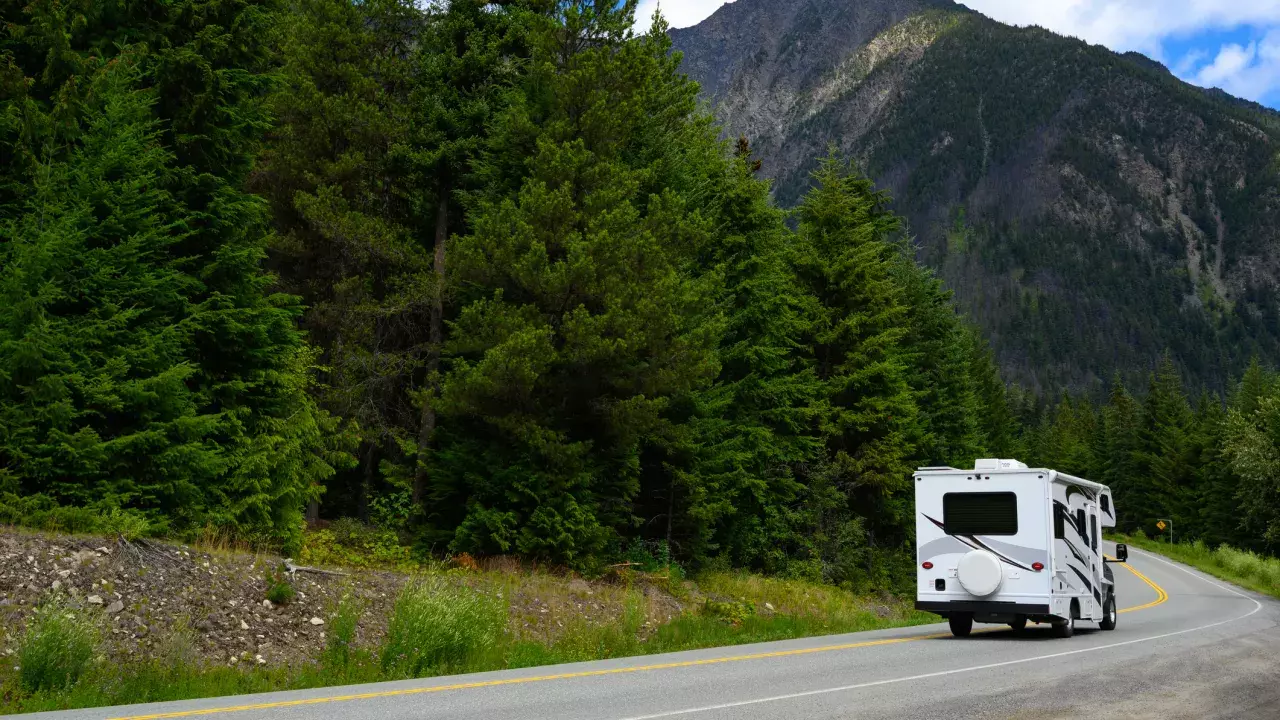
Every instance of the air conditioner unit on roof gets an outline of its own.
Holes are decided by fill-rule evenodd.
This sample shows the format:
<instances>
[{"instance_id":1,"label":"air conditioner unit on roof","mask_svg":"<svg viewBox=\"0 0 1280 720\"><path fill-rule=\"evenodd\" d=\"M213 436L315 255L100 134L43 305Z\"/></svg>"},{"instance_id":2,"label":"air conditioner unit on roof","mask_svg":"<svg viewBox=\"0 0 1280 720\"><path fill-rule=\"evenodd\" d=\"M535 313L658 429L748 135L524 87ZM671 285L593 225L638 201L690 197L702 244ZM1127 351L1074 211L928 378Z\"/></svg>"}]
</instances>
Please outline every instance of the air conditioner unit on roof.
<instances>
[{"instance_id":1,"label":"air conditioner unit on roof","mask_svg":"<svg viewBox=\"0 0 1280 720\"><path fill-rule=\"evenodd\" d=\"M1027 469L1026 465L1019 461L1011 459L978 459L975 463L975 470Z\"/></svg>"}]
</instances>

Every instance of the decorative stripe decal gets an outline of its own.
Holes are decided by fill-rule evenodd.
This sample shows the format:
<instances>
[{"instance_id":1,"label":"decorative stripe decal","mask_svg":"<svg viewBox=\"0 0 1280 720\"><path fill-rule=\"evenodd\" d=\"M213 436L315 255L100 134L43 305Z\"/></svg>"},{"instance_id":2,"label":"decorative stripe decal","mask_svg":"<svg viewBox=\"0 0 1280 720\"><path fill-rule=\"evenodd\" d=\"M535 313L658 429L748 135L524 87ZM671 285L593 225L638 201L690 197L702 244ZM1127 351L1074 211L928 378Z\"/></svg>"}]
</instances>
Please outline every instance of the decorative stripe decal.
<instances>
[{"instance_id":1,"label":"decorative stripe decal","mask_svg":"<svg viewBox=\"0 0 1280 720\"><path fill-rule=\"evenodd\" d=\"M1073 566L1069 566L1070 568L1085 584L1086 589L1091 593L1093 592L1093 585L1087 577L1076 568Z\"/></svg>"},{"instance_id":2,"label":"decorative stripe decal","mask_svg":"<svg viewBox=\"0 0 1280 720\"><path fill-rule=\"evenodd\" d=\"M968 545L974 549L981 549L991 553L1005 563L1023 570L1034 571L1029 567L993 549L973 535L951 535ZM926 515L922 515L927 519L945 532L945 525L941 522Z\"/></svg>"}]
</instances>

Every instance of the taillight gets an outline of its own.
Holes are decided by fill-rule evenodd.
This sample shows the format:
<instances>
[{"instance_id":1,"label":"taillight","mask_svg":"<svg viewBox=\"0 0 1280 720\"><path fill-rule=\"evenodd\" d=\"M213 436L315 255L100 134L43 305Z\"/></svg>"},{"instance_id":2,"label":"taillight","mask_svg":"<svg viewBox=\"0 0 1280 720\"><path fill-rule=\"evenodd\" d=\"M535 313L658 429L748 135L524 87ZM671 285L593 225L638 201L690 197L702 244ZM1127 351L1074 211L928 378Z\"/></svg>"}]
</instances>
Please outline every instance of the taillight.
<instances>
[{"instance_id":1,"label":"taillight","mask_svg":"<svg viewBox=\"0 0 1280 720\"><path fill-rule=\"evenodd\" d=\"M1031 567L1034 571L1039 572L1044 569L1044 565L1039 562L1034 562Z\"/></svg>"},{"instance_id":2,"label":"taillight","mask_svg":"<svg viewBox=\"0 0 1280 720\"><path fill-rule=\"evenodd\" d=\"M923 569L927 570L931 570L934 566L932 562L926 561L922 563L922 565Z\"/></svg>"}]
</instances>

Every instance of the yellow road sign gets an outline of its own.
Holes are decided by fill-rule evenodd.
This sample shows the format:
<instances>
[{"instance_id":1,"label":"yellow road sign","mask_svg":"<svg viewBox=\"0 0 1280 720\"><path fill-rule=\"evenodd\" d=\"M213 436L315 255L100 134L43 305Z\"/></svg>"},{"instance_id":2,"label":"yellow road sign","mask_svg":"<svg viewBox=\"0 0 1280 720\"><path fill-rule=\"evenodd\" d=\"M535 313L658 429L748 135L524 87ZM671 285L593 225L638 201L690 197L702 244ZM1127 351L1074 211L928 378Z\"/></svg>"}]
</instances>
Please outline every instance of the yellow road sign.
<instances>
[{"instance_id":1,"label":"yellow road sign","mask_svg":"<svg viewBox=\"0 0 1280 720\"><path fill-rule=\"evenodd\" d=\"M1161 521L1157 522L1156 527L1161 531L1163 531L1167 527L1165 522L1164 521Z\"/></svg>"}]
</instances>

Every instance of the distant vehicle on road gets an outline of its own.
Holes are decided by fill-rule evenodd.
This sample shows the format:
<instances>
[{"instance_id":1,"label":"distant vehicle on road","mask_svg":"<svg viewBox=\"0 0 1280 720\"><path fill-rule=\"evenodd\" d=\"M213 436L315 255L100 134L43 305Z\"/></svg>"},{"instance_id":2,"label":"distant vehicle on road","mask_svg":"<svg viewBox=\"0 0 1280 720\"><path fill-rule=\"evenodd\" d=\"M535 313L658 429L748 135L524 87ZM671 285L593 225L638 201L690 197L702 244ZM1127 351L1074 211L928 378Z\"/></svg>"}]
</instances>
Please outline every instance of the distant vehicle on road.
<instances>
[{"instance_id":1,"label":"distant vehicle on road","mask_svg":"<svg viewBox=\"0 0 1280 720\"><path fill-rule=\"evenodd\" d=\"M1033 469L1016 460L981 459L972 470L927 466L914 473L917 547L917 609L945 616L955 637L969 636L974 622L1006 624L1020 631L1031 621L1050 624L1059 637L1071 637L1077 620L1096 621L1103 630L1114 630L1118 618L1113 575L1101 550L1100 528L1114 527L1117 521L1109 487L1050 469ZM1117 562L1127 561L1127 547L1119 543L1116 553Z\"/></svg>"}]
</instances>

